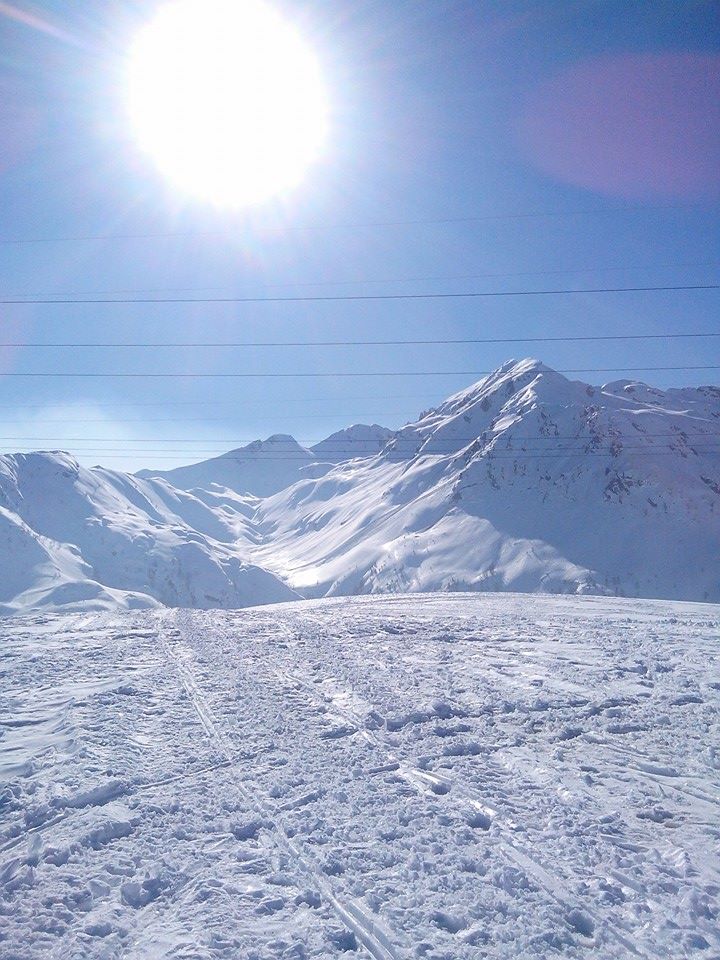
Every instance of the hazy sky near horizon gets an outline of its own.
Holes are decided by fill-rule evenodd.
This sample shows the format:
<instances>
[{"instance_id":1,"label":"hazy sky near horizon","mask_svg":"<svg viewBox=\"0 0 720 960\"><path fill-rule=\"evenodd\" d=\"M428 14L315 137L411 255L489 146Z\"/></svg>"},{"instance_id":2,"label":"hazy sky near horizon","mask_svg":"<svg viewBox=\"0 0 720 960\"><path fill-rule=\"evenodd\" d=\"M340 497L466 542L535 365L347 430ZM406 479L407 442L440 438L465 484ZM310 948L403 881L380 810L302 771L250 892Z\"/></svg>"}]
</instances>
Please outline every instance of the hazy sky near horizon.
<instances>
[{"instance_id":1,"label":"hazy sky near horizon","mask_svg":"<svg viewBox=\"0 0 720 960\"><path fill-rule=\"evenodd\" d=\"M167 183L136 144L125 109L124 69L131 38L160 4L153 2L0 2L0 299L124 297L316 296L714 284L720 272L720 8L716 2L588 2L311 0L276 4L299 21L321 64L332 104L327 148L300 185L280 199L241 212L217 209L187 197ZM67 448L85 462L123 468L170 467L281 431L311 443L352 422L378 422L395 427L510 357L537 356L555 368L609 367L619 372L576 375L595 384L627 376L666 386L718 382L718 370L623 374L624 367L720 364L720 339L390 347L208 348L0 347L0 451ZM223 304L1 304L3 342L9 344L199 341L508 338L717 331L719 290L441 300ZM431 376L241 378L86 378L17 376L29 373L305 373L454 371L468 373Z\"/></svg>"}]
</instances>

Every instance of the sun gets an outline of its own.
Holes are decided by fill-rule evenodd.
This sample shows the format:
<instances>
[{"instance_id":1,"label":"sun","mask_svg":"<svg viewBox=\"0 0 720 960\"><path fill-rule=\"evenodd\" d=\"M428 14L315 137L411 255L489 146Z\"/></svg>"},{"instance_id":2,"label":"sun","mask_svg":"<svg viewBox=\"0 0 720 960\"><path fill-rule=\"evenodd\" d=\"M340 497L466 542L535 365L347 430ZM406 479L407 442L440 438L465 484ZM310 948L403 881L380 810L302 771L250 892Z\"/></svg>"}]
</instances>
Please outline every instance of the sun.
<instances>
[{"instance_id":1,"label":"sun","mask_svg":"<svg viewBox=\"0 0 720 960\"><path fill-rule=\"evenodd\" d=\"M162 6L137 35L130 49L127 94L131 121L141 148L152 157L158 168L177 188L200 199L223 207L243 207L263 202L297 185L322 151L328 131L328 104L322 74L314 53L297 30L262 0L174 0Z\"/></svg>"}]
</instances>

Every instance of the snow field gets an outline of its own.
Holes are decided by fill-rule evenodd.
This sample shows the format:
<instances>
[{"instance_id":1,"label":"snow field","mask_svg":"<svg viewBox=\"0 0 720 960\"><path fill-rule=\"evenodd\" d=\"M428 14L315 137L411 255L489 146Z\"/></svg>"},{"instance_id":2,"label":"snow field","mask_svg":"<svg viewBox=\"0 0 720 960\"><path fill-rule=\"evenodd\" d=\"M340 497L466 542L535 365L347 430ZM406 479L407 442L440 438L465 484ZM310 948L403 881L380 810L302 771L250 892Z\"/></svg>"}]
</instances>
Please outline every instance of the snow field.
<instances>
[{"instance_id":1,"label":"snow field","mask_svg":"<svg viewBox=\"0 0 720 960\"><path fill-rule=\"evenodd\" d=\"M304 958L358 955L377 958L652 957L718 956L720 757L718 615L713 606L656 601L455 594L327 600L232 612L164 611L23 618L3 623L4 679L0 863L1 951L5 957Z\"/></svg>"}]
</instances>

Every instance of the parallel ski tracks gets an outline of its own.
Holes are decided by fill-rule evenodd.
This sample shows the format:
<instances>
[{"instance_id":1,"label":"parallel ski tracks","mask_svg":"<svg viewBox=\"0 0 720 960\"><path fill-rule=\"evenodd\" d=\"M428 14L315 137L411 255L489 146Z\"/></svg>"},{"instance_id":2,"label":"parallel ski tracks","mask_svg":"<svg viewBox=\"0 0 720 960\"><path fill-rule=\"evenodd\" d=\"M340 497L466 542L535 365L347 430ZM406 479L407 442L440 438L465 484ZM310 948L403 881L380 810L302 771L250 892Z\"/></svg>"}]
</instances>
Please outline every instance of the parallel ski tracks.
<instances>
[{"instance_id":1,"label":"parallel ski tracks","mask_svg":"<svg viewBox=\"0 0 720 960\"><path fill-rule=\"evenodd\" d=\"M216 720L199 687L192 671L181 654L177 654L161 627L159 638L169 660L174 664L181 682L210 740L221 755L225 757L229 771L240 793L257 814L272 825L278 844L307 878L311 881L345 927L352 932L374 960L402 960L409 956L404 946L398 943L398 936L387 929L376 919L370 916L364 907L356 901L344 899L336 892L310 856L302 850L299 844L289 837L278 817L276 810L254 792L239 772L234 757L233 745ZM176 628L175 633L182 644L181 635Z\"/></svg>"},{"instance_id":2,"label":"parallel ski tracks","mask_svg":"<svg viewBox=\"0 0 720 960\"><path fill-rule=\"evenodd\" d=\"M373 730L366 727L364 719L332 699L334 713L358 729L358 733L384 753L388 761L388 770L394 770L420 794L431 792L438 798L454 804L461 800L472 809L483 814L494 826L502 855L530 875L542 890L568 913L578 908L577 899L562 879L550 873L515 840L509 833L513 826L512 821L502 822L498 811L489 805L481 793L469 785L455 778L414 767L406 762L392 750L385 740ZM615 928L609 925L584 904L582 908L592 919L598 928L602 929L625 951L644 960L650 960L647 955ZM276 669L272 672L280 682L294 684L302 688L317 704L321 703L317 691L309 681L293 673Z\"/></svg>"}]
</instances>

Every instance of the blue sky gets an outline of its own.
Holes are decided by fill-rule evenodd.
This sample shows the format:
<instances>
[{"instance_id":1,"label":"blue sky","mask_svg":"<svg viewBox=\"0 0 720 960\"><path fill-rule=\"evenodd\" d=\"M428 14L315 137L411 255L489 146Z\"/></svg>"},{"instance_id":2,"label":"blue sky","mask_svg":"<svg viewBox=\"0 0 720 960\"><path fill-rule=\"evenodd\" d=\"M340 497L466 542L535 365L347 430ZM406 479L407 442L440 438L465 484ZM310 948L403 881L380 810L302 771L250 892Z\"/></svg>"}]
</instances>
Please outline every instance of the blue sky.
<instances>
[{"instance_id":1,"label":"blue sky","mask_svg":"<svg viewBox=\"0 0 720 960\"><path fill-rule=\"evenodd\" d=\"M321 60L332 100L332 124L327 150L299 187L279 201L241 213L212 209L171 189L135 144L123 104L123 59L136 29L152 15L155 3L18 3L0 5L0 239L8 241L122 235L125 239L0 244L0 289L4 299L57 295L272 296L440 292L717 283L720 263L717 92L719 33L716 3L556 2L310 2L290 5ZM336 373L342 371L483 371L513 357L533 355L558 368L720 364L720 340L352 348L130 349L0 347L0 427L0 449L66 448L84 461L122 468L167 467L280 431L310 442L354 421L400 424L474 379L466 375L262 379L79 379L6 376L34 372ZM14 343L515 337L717 331L718 290L462 300L169 305L4 305L3 340ZM717 370L636 374L661 386L717 381ZM598 384L623 373L577 375Z\"/></svg>"}]
</instances>

